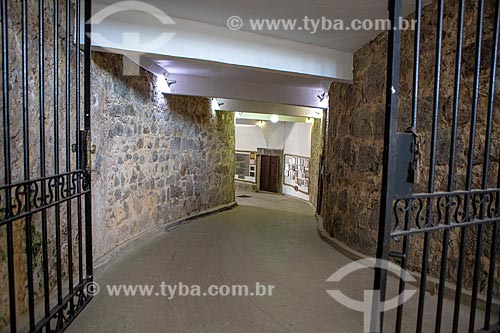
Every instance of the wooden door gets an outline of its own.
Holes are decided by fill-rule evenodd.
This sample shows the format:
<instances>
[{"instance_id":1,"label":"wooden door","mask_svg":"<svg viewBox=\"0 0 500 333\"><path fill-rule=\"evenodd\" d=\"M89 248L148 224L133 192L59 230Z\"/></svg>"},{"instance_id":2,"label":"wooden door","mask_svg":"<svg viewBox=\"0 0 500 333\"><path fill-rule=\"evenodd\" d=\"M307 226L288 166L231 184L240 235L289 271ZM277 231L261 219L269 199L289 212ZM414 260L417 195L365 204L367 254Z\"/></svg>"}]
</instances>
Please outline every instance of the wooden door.
<instances>
[{"instance_id":1,"label":"wooden door","mask_svg":"<svg viewBox=\"0 0 500 333\"><path fill-rule=\"evenodd\" d=\"M260 186L260 190L264 191L279 193L279 176L280 168L279 157L277 156L261 155L261 167Z\"/></svg>"}]
</instances>

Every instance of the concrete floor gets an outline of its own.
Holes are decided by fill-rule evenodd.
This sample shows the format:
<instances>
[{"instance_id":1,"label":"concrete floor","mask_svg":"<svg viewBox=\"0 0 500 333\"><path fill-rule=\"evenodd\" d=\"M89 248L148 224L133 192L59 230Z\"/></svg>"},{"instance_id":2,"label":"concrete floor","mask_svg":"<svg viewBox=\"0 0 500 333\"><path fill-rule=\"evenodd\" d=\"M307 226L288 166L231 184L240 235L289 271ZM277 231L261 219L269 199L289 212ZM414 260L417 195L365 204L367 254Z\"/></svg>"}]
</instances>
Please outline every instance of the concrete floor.
<instances>
[{"instance_id":1,"label":"concrete floor","mask_svg":"<svg viewBox=\"0 0 500 333\"><path fill-rule=\"evenodd\" d=\"M318 238L313 210L307 203L279 195L250 193L251 198L238 198L239 208L197 220L167 233L163 233L131 250L113 262L95 277L101 287L101 291L69 328L69 332L363 332L363 315L340 305L326 293L327 289L339 289L353 298L362 300L363 289L371 289L373 275L371 270L362 270L352 274L340 283L326 283L326 279L338 269L352 261ZM199 286L246 284L252 287L257 283L275 285L272 296L250 297L229 296L225 297L177 297L170 299L160 296L108 296L105 285L120 284L137 284L160 285L163 281L168 284L201 285ZM429 295L426 307L425 331L434 330L435 297ZM413 331L416 308L416 296L405 306L405 313L412 318L407 319L403 331ZM451 303L446 301L443 331L450 331L449 323L452 317ZM394 310L386 315L386 331L393 331L394 315ZM396 286L395 280L391 280L391 285Z\"/></svg>"}]
</instances>

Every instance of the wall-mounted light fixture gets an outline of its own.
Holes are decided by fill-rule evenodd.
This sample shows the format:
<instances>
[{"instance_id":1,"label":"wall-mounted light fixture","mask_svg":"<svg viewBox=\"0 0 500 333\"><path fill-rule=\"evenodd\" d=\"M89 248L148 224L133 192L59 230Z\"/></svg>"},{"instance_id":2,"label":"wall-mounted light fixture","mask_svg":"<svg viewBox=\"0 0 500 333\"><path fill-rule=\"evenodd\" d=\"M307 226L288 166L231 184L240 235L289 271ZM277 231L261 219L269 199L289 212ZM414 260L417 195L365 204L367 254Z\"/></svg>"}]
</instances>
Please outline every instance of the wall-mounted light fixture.
<instances>
[{"instance_id":1,"label":"wall-mounted light fixture","mask_svg":"<svg viewBox=\"0 0 500 333\"><path fill-rule=\"evenodd\" d=\"M313 118L309 117L306 119L306 123L312 124L314 122Z\"/></svg>"},{"instance_id":2,"label":"wall-mounted light fixture","mask_svg":"<svg viewBox=\"0 0 500 333\"><path fill-rule=\"evenodd\" d=\"M273 114L272 116L271 114L270 121L273 123L275 123L279 122L279 116L275 114Z\"/></svg>"},{"instance_id":3,"label":"wall-mounted light fixture","mask_svg":"<svg viewBox=\"0 0 500 333\"><path fill-rule=\"evenodd\" d=\"M164 94L170 94L170 86L167 81L168 81L167 78L168 73L161 75L156 75L156 86L159 91Z\"/></svg>"},{"instance_id":4,"label":"wall-mounted light fixture","mask_svg":"<svg viewBox=\"0 0 500 333\"><path fill-rule=\"evenodd\" d=\"M265 121L261 121L263 120L259 121L255 124L257 124L257 126L262 127L266 124Z\"/></svg>"},{"instance_id":5,"label":"wall-mounted light fixture","mask_svg":"<svg viewBox=\"0 0 500 333\"><path fill-rule=\"evenodd\" d=\"M162 75L157 75L157 86L161 93L169 94L171 91L170 87L174 84L178 83L177 82L176 80L172 80L168 79L169 72L166 72Z\"/></svg>"},{"instance_id":6,"label":"wall-mounted light fixture","mask_svg":"<svg viewBox=\"0 0 500 333\"><path fill-rule=\"evenodd\" d=\"M170 86L177 83L177 81L175 80L170 80L166 78L166 81L169 88L170 88Z\"/></svg>"},{"instance_id":7,"label":"wall-mounted light fixture","mask_svg":"<svg viewBox=\"0 0 500 333\"><path fill-rule=\"evenodd\" d=\"M224 104L223 102L217 102L219 101L215 98L212 98L211 106L213 111L220 110L221 106L225 105Z\"/></svg>"},{"instance_id":8,"label":"wall-mounted light fixture","mask_svg":"<svg viewBox=\"0 0 500 333\"><path fill-rule=\"evenodd\" d=\"M317 95L317 97L319 100L319 106L323 108L328 108L329 104L329 97L327 93L326 92L322 92L324 93Z\"/></svg>"},{"instance_id":9,"label":"wall-mounted light fixture","mask_svg":"<svg viewBox=\"0 0 500 333\"><path fill-rule=\"evenodd\" d=\"M326 92L322 92L324 93L317 95L317 96L321 103L326 97Z\"/></svg>"}]
</instances>

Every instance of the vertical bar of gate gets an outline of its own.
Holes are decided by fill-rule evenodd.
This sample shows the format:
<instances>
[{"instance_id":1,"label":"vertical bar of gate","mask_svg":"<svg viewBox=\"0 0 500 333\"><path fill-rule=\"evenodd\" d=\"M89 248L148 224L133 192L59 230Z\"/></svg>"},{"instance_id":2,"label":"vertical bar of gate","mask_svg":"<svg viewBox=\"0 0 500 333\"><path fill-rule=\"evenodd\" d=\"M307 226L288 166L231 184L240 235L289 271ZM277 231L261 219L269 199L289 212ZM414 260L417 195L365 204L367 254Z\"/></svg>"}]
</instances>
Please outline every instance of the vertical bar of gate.
<instances>
[{"instance_id":1,"label":"vertical bar of gate","mask_svg":"<svg viewBox=\"0 0 500 333\"><path fill-rule=\"evenodd\" d=\"M476 123L478 108L479 89L480 79L480 73L482 38L483 24L484 4L484 0L480 0L479 2L477 24L476 49L476 63L474 83L473 101L473 105L471 123L471 135L469 149L469 166L471 173L467 184L470 190L472 183L472 173L476 127ZM469 324L469 331L473 331L475 326L475 322L477 299L477 295L479 287L479 278L481 261L482 243L482 224L477 224L477 234L475 260L471 300Z\"/></svg>"},{"instance_id":2,"label":"vertical bar of gate","mask_svg":"<svg viewBox=\"0 0 500 333\"><path fill-rule=\"evenodd\" d=\"M439 104L439 99L440 83L442 46L443 26L444 0L439 0L438 5L438 22L437 27L436 50L435 66L434 87L433 116L430 159L429 170L428 189L428 193L433 193L435 186L435 175L436 149L438 130ZM424 236L423 254L420 284L417 320L417 332L422 332L423 326L423 320L427 279L428 261L430 242L430 233L426 232ZM432 213L433 201L432 197L428 197L427 217L427 223L432 223Z\"/></svg>"},{"instance_id":3,"label":"vertical bar of gate","mask_svg":"<svg viewBox=\"0 0 500 333\"><path fill-rule=\"evenodd\" d=\"M419 82L419 76L420 54L421 25L422 9L422 5L421 0L416 0L415 6L415 17L417 21L416 24L414 34L414 57L413 80L413 85L412 108L412 127L415 133L417 132L417 116L418 104Z\"/></svg>"},{"instance_id":4,"label":"vertical bar of gate","mask_svg":"<svg viewBox=\"0 0 500 333\"><path fill-rule=\"evenodd\" d=\"M44 86L45 82L44 77L44 8L44 0L39 0L39 20L38 24L39 34L39 97L40 117L39 121L40 149L40 175L43 179L46 175L45 144L45 111ZM47 213L45 209L41 213L42 235L42 250L43 272L44 304L45 318L50 317L50 292L49 277L48 244L47 219ZM41 180L41 203L43 207L46 203L46 184L45 180ZM50 331L50 321L48 321L46 327L47 331Z\"/></svg>"},{"instance_id":5,"label":"vertical bar of gate","mask_svg":"<svg viewBox=\"0 0 500 333\"><path fill-rule=\"evenodd\" d=\"M80 0L76 0L75 3L76 41L77 41L75 57L76 58L75 63L76 68L75 72L76 78L76 86L75 93L76 103L75 101L76 114L75 125L76 147L80 147L81 144L80 139L80 100L80 86L81 82L80 71L80 42L81 44L80 27L81 12ZM83 280L83 246L82 231L82 211L81 198L79 195L76 200L77 200L78 237L78 256L79 260L78 264L79 278L79 284L82 284ZM81 170L81 149L76 148L76 169ZM77 184L77 193L81 193L81 183L79 178Z\"/></svg>"},{"instance_id":6,"label":"vertical bar of gate","mask_svg":"<svg viewBox=\"0 0 500 333\"><path fill-rule=\"evenodd\" d=\"M3 141L4 169L5 181L6 185L11 185L11 179L10 131L9 102L9 79L8 32L8 11L7 0L1 0L1 7L2 41L2 79L3 127ZM9 289L9 306L10 328L13 333L17 331L16 316L14 262L13 227L12 221L6 224L7 238L7 265ZM11 190L8 186L5 191L6 201L6 216L10 216L12 213Z\"/></svg>"},{"instance_id":7,"label":"vertical bar of gate","mask_svg":"<svg viewBox=\"0 0 500 333\"><path fill-rule=\"evenodd\" d=\"M453 115L451 137L449 162L448 181L448 192L452 192L454 188L455 169L456 159L456 148L458 125L460 90L462 51L464 16L465 0L460 0L458 9L457 40L455 69L454 88ZM443 306L447 269L447 260L448 246L450 234L450 229L444 230L441 267L439 284L437 310L435 330L438 331L441 329ZM445 224L450 224L451 216L451 211L452 197L449 197L447 204L446 217ZM458 330L458 320L453 321L453 331Z\"/></svg>"},{"instance_id":8,"label":"vertical bar of gate","mask_svg":"<svg viewBox=\"0 0 500 333\"><path fill-rule=\"evenodd\" d=\"M474 156L476 125L477 113L478 103L477 105L479 85L480 63L482 36L482 19L484 8L484 0L479 0L477 24L475 68L474 88L473 99L473 106L471 114L470 131L468 158L466 181L466 190L470 191L472 187L472 176ZM454 318L454 322L459 320L460 310L461 293L463 280L463 272L465 261L466 236L467 232L466 228L461 228L461 232L460 247L457 279L455 299ZM464 202L464 209L465 221L470 218L469 205L470 195L466 194ZM469 324L469 330L473 330L475 313L472 313L476 310L471 308L471 314ZM472 300L471 305L475 305L476 301Z\"/></svg>"},{"instance_id":9,"label":"vertical bar of gate","mask_svg":"<svg viewBox=\"0 0 500 333\"><path fill-rule=\"evenodd\" d=\"M84 128L90 136L91 120L90 108L91 106L91 98L90 94L91 82L91 25L90 20L92 7L91 0L85 0L85 34L84 57ZM93 279L93 264L92 241L92 224L91 201L91 165L89 165L89 159L85 159L84 162L86 170L86 180L89 191L85 195L84 201L85 203L85 232L86 254L86 271L87 277L91 282Z\"/></svg>"},{"instance_id":10,"label":"vertical bar of gate","mask_svg":"<svg viewBox=\"0 0 500 333\"><path fill-rule=\"evenodd\" d=\"M411 126L414 132L417 133L417 118L418 104L419 82L420 51L421 30L422 4L421 0L415 0L415 16L416 22L414 34L414 54L413 77L412 111L412 115ZM410 241L409 236L403 236L403 244L402 246L404 255L401 261L401 266L403 270L406 270L407 266ZM396 324L396 332L400 332L402 327L404 303L401 302L397 309ZM409 199L409 206L405 216L405 230L407 230L411 227L410 225L413 201ZM406 283L403 278L399 280L399 295L402 295L406 287Z\"/></svg>"},{"instance_id":11,"label":"vertical bar of gate","mask_svg":"<svg viewBox=\"0 0 500 333\"><path fill-rule=\"evenodd\" d=\"M65 125L66 135L65 139L66 167L67 176L66 174L66 194L68 198L70 195L71 181L71 177L70 173L71 169L71 77L70 73L71 67L71 38L70 34L71 26L71 12L70 1L66 0L66 27L65 31L66 43L66 109ZM68 280L69 294L73 295L73 279L72 232L72 208L71 210L72 201L67 199L66 210L67 240L68 248L67 252L68 262ZM73 297L70 298L70 307L73 308Z\"/></svg>"},{"instance_id":12,"label":"vertical bar of gate","mask_svg":"<svg viewBox=\"0 0 500 333\"><path fill-rule=\"evenodd\" d=\"M399 305L397 309L396 324L395 332L401 332L403 318L404 296L404 292L406 288L406 281L402 278L400 278L399 289L398 296L399 294L400 300ZM402 277L407 268L408 257L410 242L409 236L404 236L403 239L403 246L402 244L403 254L404 254L401 261L401 266L402 270L401 274ZM408 202L408 206L406 207L405 214L404 230L409 230L411 227L411 220L412 214L413 200L409 199Z\"/></svg>"},{"instance_id":13,"label":"vertical bar of gate","mask_svg":"<svg viewBox=\"0 0 500 333\"><path fill-rule=\"evenodd\" d=\"M30 175L29 135L29 120L28 97L28 52L27 47L28 39L27 32L28 28L27 25L28 15L27 0L22 0L22 78L23 94L22 98L23 116L23 137L24 171L24 179L29 181ZM35 313L34 298L33 275L32 248L32 216L30 215L25 218L26 265L29 317L29 322L30 330L34 331L35 325ZM29 183L24 186L25 211L29 212L31 208L31 190Z\"/></svg>"},{"instance_id":14,"label":"vertical bar of gate","mask_svg":"<svg viewBox=\"0 0 500 333\"><path fill-rule=\"evenodd\" d=\"M483 189L487 188L488 171L491 142L491 135L493 116L495 93L495 85L497 60L499 39L500 13L500 0L496 0L495 18L493 40L492 56L490 72L489 94L488 109L486 137L485 141L486 145L484 154L483 177L482 183ZM484 323L484 330L490 330L490 323L492 307L492 300L494 289L494 275L495 273L498 231L498 222L494 222L493 226L490 253L490 263L487 286L487 296ZM481 211L482 216L484 219L485 211L484 202ZM498 205L496 207L498 210Z\"/></svg>"},{"instance_id":15,"label":"vertical bar of gate","mask_svg":"<svg viewBox=\"0 0 500 333\"><path fill-rule=\"evenodd\" d=\"M402 12L402 0L389 0L389 16L392 28L389 32L388 39L388 59L387 68L386 101L384 143L382 184L381 195L381 205L377 246L377 260L383 260L381 268L376 268L374 278L374 300L372 308L371 327L370 331L375 332L380 331L383 327L383 312L379 311L386 295L387 279L387 270L383 269L389 257L392 218L393 190L395 186L395 179L390 175L394 173L396 165L397 129L397 118L399 91L400 71L400 58L401 32L398 27L399 20Z\"/></svg>"},{"instance_id":16,"label":"vertical bar of gate","mask_svg":"<svg viewBox=\"0 0 500 333\"><path fill-rule=\"evenodd\" d=\"M59 172L59 104L59 57L58 53L59 49L59 27L58 29L59 21L59 11L58 0L54 0L54 28L54 80L53 84L54 94L54 125L53 129L54 149L54 164L55 186L55 198L56 202L59 201L59 186L60 180L58 176ZM56 269L57 291L57 296L58 304L62 305L62 290L61 245L60 222L60 208L58 203L55 207L56 258ZM60 312L59 318L61 318L62 312ZM61 322L56 325L60 326Z\"/></svg>"}]
</instances>

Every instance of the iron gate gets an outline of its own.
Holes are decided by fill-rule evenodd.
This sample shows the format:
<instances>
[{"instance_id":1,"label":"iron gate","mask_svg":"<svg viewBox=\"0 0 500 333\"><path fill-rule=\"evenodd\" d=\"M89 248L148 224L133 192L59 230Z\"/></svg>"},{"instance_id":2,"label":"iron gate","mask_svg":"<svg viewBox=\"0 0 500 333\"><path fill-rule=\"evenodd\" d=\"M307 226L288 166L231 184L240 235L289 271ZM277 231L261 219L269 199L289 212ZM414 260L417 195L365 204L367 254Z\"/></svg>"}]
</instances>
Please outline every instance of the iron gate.
<instances>
[{"instance_id":1,"label":"iron gate","mask_svg":"<svg viewBox=\"0 0 500 333\"><path fill-rule=\"evenodd\" d=\"M2 129L1 158L3 167L0 173L0 331L62 332L91 299L84 287L93 278L91 228L90 165L89 160L90 118L90 24L81 29L80 21L83 17L87 23L91 9L91 2L76 0L1 0L2 82Z\"/></svg>"},{"instance_id":2,"label":"iron gate","mask_svg":"<svg viewBox=\"0 0 500 333\"><path fill-rule=\"evenodd\" d=\"M499 36L500 0L451 1L439 0L433 2L433 26L437 27L432 36L424 35L422 0L416 0L415 15L416 23L412 38L402 39L402 32L398 28L402 12L402 0L389 0L389 11L392 28L388 35L388 56L383 181L377 254L377 258L396 261L404 269L420 271L417 313L404 312L404 303L398 307L393 326L398 333L408 321L415 322L416 331L421 332L430 319L425 316L426 307L430 302L426 288L431 280L435 281L436 305L432 318L435 331L441 332L445 323L456 333L462 325L469 332L480 330L490 332L499 330L498 304L493 300L499 295L498 278L498 245L500 213L500 183L499 152L496 145L498 132L494 125L498 112L495 91ZM421 82L422 70L421 66L422 38L433 38L433 50L425 49L426 54L432 53L434 66L430 81ZM380 299L373 304L380 307L380 301L385 299L389 285L386 269L375 269L374 290L380 291ZM404 116L401 79L402 65L411 67L405 82L410 91L408 114ZM430 83L433 93L427 110L419 90ZM444 63L444 47L443 42L453 43L453 64ZM450 75L451 101L443 99L443 75ZM383 328L383 314L373 313L372 318L373 332ZM444 10L454 14L449 16L456 25L456 30L445 27L451 20L444 21ZM443 316L447 296L451 300L450 316ZM473 31L465 25L474 12ZM399 279L399 294L409 286ZM494 13L486 20L484 8L489 8ZM446 286L448 282L455 286L454 291ZM429 127L425 122L425 117L429 117ZM447 158L438 157L443 151ZM468 69L472 75L466 77Z\"/></svg>"}]
</instances>

